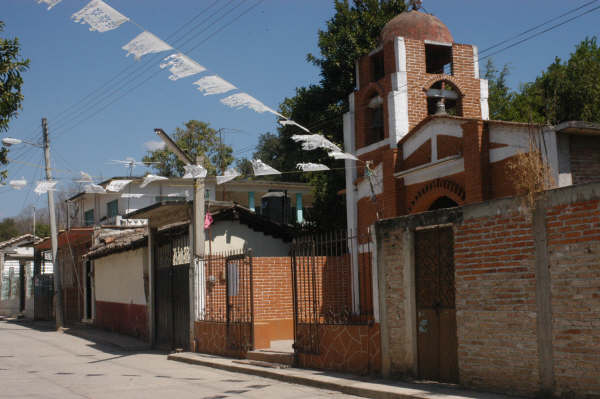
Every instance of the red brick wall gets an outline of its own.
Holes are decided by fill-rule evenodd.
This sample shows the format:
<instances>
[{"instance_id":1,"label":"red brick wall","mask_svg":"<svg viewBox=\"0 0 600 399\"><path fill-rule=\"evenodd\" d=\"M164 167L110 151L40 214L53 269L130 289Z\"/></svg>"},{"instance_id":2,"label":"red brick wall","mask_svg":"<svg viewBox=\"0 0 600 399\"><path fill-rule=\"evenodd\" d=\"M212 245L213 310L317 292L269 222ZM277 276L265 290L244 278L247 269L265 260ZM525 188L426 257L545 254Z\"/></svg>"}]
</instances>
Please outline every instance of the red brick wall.
<instances>
[{"instance_id":1,"label":"red brick wall","mask_svg":"<svg viewBox=\"0 0 600 399\"><path fill-rule=\"evenodd\" d=\"M256 257L252 259L253 265L254 318L255 321L293 319L293 303L291 269L291 257Z\"/></svg>"},{"instance_id":2,"label":"red brick wall","mask_svg":"<svg viewBox=\"0 0 600 399\"><path fill-rule=\"evenodd\" d=\"M565 394L571 391L584 395L600 395L600 200L578 202L574 204L556 206L548 210L547 219L548 247L550 256L550 269L552 285L553 339L555 386L558 394Z\"/></svg>"},{"instance_id":3,"label":"red brick wall","mask_svg":"<svg viewBox=\"0 0 600 399\"><path fill-rule=\"evenodd\" d=\"M467 386L519 393L534 393L539 385L536 331L536 304L533 235L530 221L517 212L504 215L468 219L455 227L455 271L458 348L460 381Z\"/></svg>"},{"instance_id":4,"label":"red brick wall","mask_svg":"<svg viewBox=\"0 0 600 399\"><path fill-rule=\"evenodd\" d=\"M380 317L389 340L385 354L390 356L390 374L413 374L416 369L410 330L406 325L415 322L411 314L410 267L414 268L407 253L412 231L420 226L452 224L454 229L455 286L459 376L460 384L474 388L530 396L538 395L542 390L541 359L551 359L551 387L555 396L592 397L600 395L600 235L600 184L568 187L547 192L537 211L525 207L521 199L505 199L430 213L406 216L380 222L377 227L380 278L384 283L384 296L379 299L385 306ZM541 317L545 308L546 298L550 299L550 318ZM543 335L550 330L551 346L544 345ZM549 270L548 281L542 271ZM543 240L544 228L547 240Z\"/></svg>"},{"instance_id":5,"label":"red brick wall","mask_svg":"<svg viewBox=\"0 0 600 399\"><path fill-rule=\"evenodd\" d=\"M580 136L570 135L570 158L573 184L580 184L600 181L600 141L598 136Z\"/></svg>"}]
</instances>

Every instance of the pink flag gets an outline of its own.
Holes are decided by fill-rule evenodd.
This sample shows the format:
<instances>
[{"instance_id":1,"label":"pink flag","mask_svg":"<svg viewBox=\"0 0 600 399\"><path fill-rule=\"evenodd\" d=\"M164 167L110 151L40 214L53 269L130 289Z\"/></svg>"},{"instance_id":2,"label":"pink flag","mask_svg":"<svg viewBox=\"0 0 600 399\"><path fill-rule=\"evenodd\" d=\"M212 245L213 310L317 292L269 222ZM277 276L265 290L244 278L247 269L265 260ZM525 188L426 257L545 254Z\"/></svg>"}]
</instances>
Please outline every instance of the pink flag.
<instances>
[{"instance_id":1,"label":"pink flag","mask_svg":"<svg viewBox=\"0 0 600 399\"><path fill-rule=\"evenodd\" d=\"M208 211L205 215L204 228L207 229L212 225L213 221L213 219L210 213Z\"/></svg>"}]
</instances>

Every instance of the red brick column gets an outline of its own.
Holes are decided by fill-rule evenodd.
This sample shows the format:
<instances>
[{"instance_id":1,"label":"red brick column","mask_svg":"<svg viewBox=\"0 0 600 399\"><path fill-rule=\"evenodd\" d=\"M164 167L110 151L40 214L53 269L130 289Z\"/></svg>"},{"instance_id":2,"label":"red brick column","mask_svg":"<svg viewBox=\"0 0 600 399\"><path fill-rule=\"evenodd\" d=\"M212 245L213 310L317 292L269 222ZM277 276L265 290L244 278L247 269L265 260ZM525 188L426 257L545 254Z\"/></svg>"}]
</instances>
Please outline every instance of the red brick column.
<instances>
[{"instance_id":1,"label":"red brick column","mask_svg":"<svg viewBox=\"0 0 600 399\"><path fill-rule=\"evenodd\" d=\"M489 139L487 127L483 120L475 120L463 124L463 142L465 178L465 185L466 203L471 203L482 202L488 198L488 186L489 176L488 172L489 164Z\"/></svg>"}]
</instances>

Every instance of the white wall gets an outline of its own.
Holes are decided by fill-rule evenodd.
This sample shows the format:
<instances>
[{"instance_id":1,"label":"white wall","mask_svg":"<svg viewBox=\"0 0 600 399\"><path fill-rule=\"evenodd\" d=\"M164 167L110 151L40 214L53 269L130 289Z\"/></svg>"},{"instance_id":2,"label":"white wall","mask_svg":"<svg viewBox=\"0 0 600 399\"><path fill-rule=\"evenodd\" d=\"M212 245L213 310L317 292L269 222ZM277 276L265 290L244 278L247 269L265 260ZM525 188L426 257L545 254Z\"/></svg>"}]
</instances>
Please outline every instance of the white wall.
<instances>
[{"instance_id":1,"label":"white wall","mask_svg":"<svg viewBox=\"0 0 600 399\"><path fill-rule=\"evenodd\" d=\"M209 240L211 253L216 253L234 250L240 250L245 248L252 249L254 256L285 256L289 255L289 244L280 239L252 230L247 226L236 221L219 221L214 223L206 233L206 242L205 251L209 254Z\"/></svg>"},{"instance_id":2,"label":"white wall","mask_svg":"<svg viewBox=\"0 0 600 399\"><path fill-rule=\"evenodd\" d=\"M146 246L132 251L127 251L114 254L94 260L94 270L95 276L94 280L95 298L97 301L101 301L142 305L146 305L146 300L144 288L144 269L148 267L147 256L148 252Z\"/></svg>"}]
</instances>

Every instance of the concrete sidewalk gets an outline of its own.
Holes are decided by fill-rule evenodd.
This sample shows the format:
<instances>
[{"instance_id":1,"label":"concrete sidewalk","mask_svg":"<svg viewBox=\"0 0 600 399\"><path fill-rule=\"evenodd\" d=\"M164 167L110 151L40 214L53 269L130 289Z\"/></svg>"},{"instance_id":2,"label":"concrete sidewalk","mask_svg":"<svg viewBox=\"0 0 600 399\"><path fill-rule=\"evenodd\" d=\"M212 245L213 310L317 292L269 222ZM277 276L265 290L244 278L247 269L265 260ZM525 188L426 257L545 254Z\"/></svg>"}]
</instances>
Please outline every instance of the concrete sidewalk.
<instances>
[{"instance_id":1,"label":"concrete sidewalk","mask_svg":"<svg viewBox=\"0 0 600 399\"><path fill-rule=\"evenodd\" d=\"M449 384L431 383L408 383L386 380L380 380L338 373L295 368L275 368L258 366L245 361L210 355L186 352L170 354L167 359L171 360L264 377L295 384L300 384L319 388L333 390L353 395L370 398L385 399L399 398L406 399L464 399L468 398L499 399L516 398L510 396L465 390Z\"/></svg>"},{"instance_id":2,"label":"concrete sidewalk","mask_svg":"<svg viewBox=\"0 0 600 399\"><path fill-rule=\"evenodd\" d=\"M151 348L150 344L132 337L99 329L91 326L81 325L77 325L75 326L69 326L63 330L64 333L76 336L96 343L114 346L123 351L145 351Z\"/></svg>"}]
</instances>

